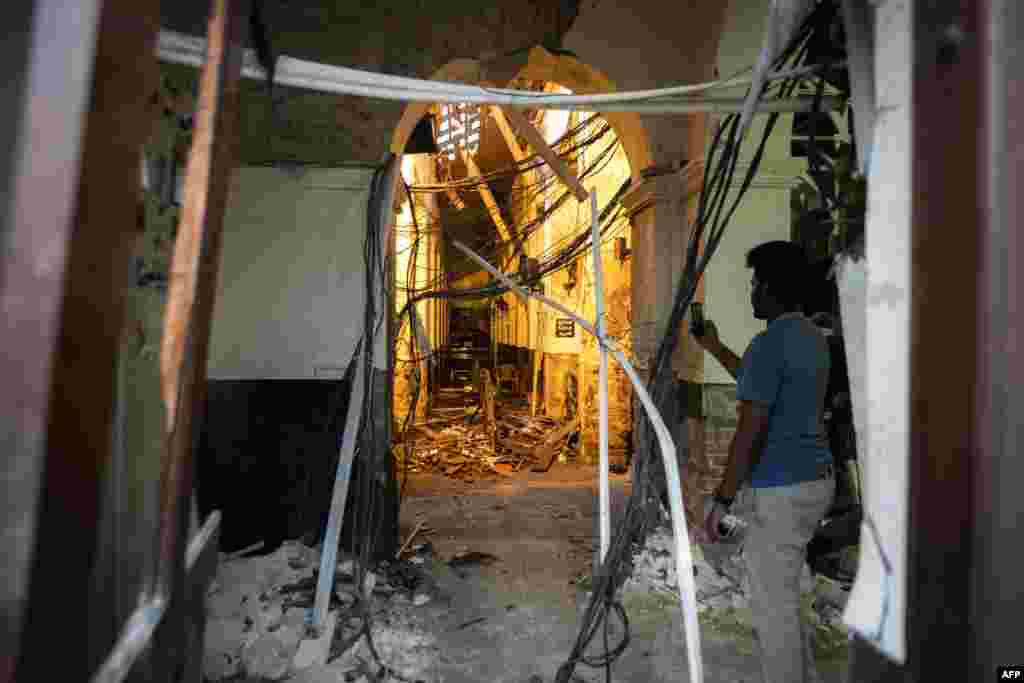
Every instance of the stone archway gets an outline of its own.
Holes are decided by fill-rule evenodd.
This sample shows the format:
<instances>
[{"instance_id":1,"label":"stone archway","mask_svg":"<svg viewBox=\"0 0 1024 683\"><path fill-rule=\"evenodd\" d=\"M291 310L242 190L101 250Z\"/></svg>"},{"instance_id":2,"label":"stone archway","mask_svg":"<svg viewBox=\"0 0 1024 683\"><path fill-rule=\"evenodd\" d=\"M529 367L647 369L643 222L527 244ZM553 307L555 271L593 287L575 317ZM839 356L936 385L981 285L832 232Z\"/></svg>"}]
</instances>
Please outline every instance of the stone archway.
<instances>
[{"instance_id":1,"label":"stone archway","mask_svg":"<svg viewBox=\"0 0 1024 683\"><path fill-rule=\"evenodd\" d=\"M554 83L578 94L612 92L617 89L605 74L571 56L554 54L541 47L535 47L517 58L507 58L500 62L463 59L451 61L432 75L434 80L504 87L514 78ZM597 453L596 401L598 356L597 347L586 337L581 345L577 361L567 361L563 354L545 354L544 386L551 388L551 394L545 397L548 409L560 414L556 404L560 405L556 396L565 389L558 380L563 375L584 373L578 384L580 388L578 400L593 403L593 419L584 418L582 443L587 457ZM642 172L653 164L646 128L639 115L631 113L600 114L611 126L620 144L628 166L628 173L634 184L642 182ZM615 260L606 269L606 314L620 324L616 334L631 348L632 279L628 262ZM613 437L610 449L624 458L630 446L631 422L631 391L628 380L612 363L609 391L613 402L610 412ZM391 151L401 155L412 131L429 109L429 103L413 103L407 106L392 136Z\"/></svg>"},{"instance_id":2,"label":"stone archway","mask_svg":"<svg viewBox=\"0 0 1024 683\"><path fill-rule=\"evenodd\" d=\"M578 94L590 94L616 91L615 85L600 71L571 56L553 54L539 45L530 50L521 68L470 59L453 60L431 75L432 80L477 84L488 83L504 85L514 77L556 83ZM647 133L639 115L631 113L610 113L601 115L608 121L623 146L634 181L639 181L642 170L653 164ZM408 105L394 131L390 151L396 154L401 154L414 127L427 112L430 104L417 102Z\"/></svg>"}]
</instances>

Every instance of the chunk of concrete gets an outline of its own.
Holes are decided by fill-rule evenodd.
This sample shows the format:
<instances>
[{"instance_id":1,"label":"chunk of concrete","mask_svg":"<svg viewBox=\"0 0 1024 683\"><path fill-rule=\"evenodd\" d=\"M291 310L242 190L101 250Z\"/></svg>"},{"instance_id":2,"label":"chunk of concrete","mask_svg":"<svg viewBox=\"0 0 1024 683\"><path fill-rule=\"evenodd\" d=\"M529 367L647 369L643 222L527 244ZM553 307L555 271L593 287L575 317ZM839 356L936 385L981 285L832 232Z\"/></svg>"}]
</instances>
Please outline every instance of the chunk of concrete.
<instances>
[{"instance_id":1,"label":"chunk of concrete","mask_svg":"<svg viewBox=\"0 0 1024 683\"><path fill-rule=\"evenodd\" d=\"M318 666L314 666L298 672L295 675L288 679L289 683L341 683L347 681L345 673L334 667ZM366 682L365 677L360 677L360 681Z\"/></svg>"},{"instance_id":2,"label":"chunk of concrete","mask_svg":"<svg viewBox=\"0 0 1024 683\"><path fill-rule=\"evenodd\" d=\"M222 619L214 618L209 620L206 626L204 637L204 674L207 679L216 681L236 675L240 668L240 657L241 645L245 628L244 622L238 619Z\"/></svg>"},{"instance_id":3,"label":"chunk of concrete","mask_svg":"<svg viewBox=\"0 0 1024 683\"><path fill-rule=\"evenodd\" d=\"M264 634L242 651L242 660L245 671L249 675L275 680L282 678L288 671L294 651L287 646L280 638L273 634Z\"/></svg>"},{"instance_id":4,"label":"chunk of concrete","mask_svg":"<svg viewBox=\"0 0 1024 683\"><path fill-rule=\"evenodd\" d=\"M237 676L240 672L240 660L238 657L226 652L205 652L203 660L203 669L204 679L210 681L219 681Z\"/></svg>"},{"instance_id":5,"label":"chunk of concrete","mask_svg":"<svg viewBox=\"0 0 1024 683\"><path fill-rule=\"evenodd\" d=\"M329 612L325 618L323 627L316 638L306 638L300 641L298 648L292 662L292 670L299 671L313 667L323 667L327 662L337 623L337 612Z\"/></svg>"}]
</instances>

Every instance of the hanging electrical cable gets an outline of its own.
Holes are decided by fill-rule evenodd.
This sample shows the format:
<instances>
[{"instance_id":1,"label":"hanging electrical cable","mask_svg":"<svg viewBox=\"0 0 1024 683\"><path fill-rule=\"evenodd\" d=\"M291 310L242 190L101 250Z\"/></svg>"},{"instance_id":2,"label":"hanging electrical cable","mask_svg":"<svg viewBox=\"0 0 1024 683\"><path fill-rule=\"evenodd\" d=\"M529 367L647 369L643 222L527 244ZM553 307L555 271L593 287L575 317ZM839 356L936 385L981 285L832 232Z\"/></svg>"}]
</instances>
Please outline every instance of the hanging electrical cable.
<instances>
[{"instance_id":1,"label":"hanging electrical cable","mask_svg":"<svg viewBox=\"0 0 1024 683\"><path fill-rule=\"evenodd\" d=\"M510 89L492 88L396 76L311 62L281 55L276 59L272 83L300 89L340 95L355 95L380 99L459 104L468 103L531 108L547 108L569 110L633 111L642 109L647 113L682 113L696 111L739 111L743 106L742 100L726 103L705 100L705 93L746 85L751 81L749 76L689 85L681 85L649 90L588 95L559 95L535 93ZM156 56L166 62L197 66L204 64L206 51L204 39L164 30L159 33ZM251 49L243 53L243 77L265 80L268 76ZM804 76L819 67L815 66L786 71L775 71L764 76L764 82Z\"/></svg>"},{"instance_id":2,"label":"hanging electrical cable","mask_svg":"<svg viewBox=\"0 0 1024 683\"><path fill-rule=\"evenodd\" d=\"M746 175L730 201L730 194L744 135L737 115L729 116L716 131L707 157L696 219L690 233L684 270L680 278L666 329L657 349L649 382L650 393L660 411L670 398L670 360L678 344L682 319L692 300L701 277L720 243L726 227L750 185L760 165L766 143L777 121L778 114L771 114ZM620 615L621 606L614 596L631 571L633 545L644 539L663 495L664 477L658 466L658 446L654 441L649 420L640 419L639 452L633 463L633 492L627 504L623 521L616 531L607 557L594 578L593 589L577 640L567 661L559 670L556 683L568 683L577 664L610 669L610 663L623 652L628 641L628 624L623 622L623 639L617 646L597 656L584 655L610 614ZM773 66L777 71L791 63L799 66L806 53L806 44L819 12L815 11ZM777 87L778 96L784 98L793 94L797 81L786 81Z\"/></svg>"}]
</instances>

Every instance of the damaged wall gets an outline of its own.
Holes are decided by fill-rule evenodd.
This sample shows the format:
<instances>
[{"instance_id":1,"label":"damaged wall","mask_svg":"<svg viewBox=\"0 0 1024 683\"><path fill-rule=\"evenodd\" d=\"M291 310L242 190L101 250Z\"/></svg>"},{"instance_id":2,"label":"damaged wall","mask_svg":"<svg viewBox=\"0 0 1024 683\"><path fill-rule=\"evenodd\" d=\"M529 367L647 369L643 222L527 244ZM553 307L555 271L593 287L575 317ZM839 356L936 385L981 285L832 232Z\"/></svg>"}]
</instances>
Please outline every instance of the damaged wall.
<instances>
[{"instance_id":1,"label":"damaged wall","mask_svg":"<svg viewBox=\"0 0 1024 683\"><path fill-rule=\"evenodd\" d=\"M221 542L227 550L263 540L271 550L283 540L316 531L327 508L349 386L342 379L361 331L365 284L363 253L368 192L372 171L366 168L300 169L243 166L234 177L224 224L222 255L209 352L207 399L199 432L199 502L203 512L220 508L225 516Z\"/></svg>"},{"instance_id":2,"label":"damaged wall","mask_svg":"<svg viewBox=\"0 0 1024 683\"><path fill-rule=\"evenodd\" d=\"M271 167L242 167L235 177L224 224L223 253L211 335L208 375L214 379L297 379L341 377L362 330L354 312L363 310L365 282L362 246L366 228L366 207L372 171L366 168L305 169L293 173Z\"/></svg>"}]
</instances>

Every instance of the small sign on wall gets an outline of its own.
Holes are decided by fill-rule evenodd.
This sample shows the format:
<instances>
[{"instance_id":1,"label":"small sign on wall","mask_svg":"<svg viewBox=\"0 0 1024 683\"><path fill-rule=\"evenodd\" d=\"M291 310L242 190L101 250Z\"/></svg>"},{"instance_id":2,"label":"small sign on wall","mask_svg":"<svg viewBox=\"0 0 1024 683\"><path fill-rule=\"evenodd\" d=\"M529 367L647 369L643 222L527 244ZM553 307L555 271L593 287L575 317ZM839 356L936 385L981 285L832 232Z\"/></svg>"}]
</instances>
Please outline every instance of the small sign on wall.
<instances>
[{"instance_id":1,"label":"small sign on wall","mask_svg":"<svg viewBox=\"0 0 1024 683\"><path fill-rule=\"evenodd\" d=\"M571 338L575 336L575 321L571 318L556 318L555 323L555 336L558 338Z\"/></svg>"}]
</instances>

